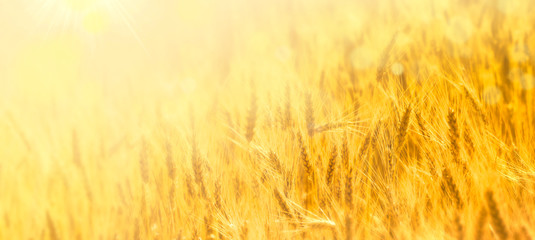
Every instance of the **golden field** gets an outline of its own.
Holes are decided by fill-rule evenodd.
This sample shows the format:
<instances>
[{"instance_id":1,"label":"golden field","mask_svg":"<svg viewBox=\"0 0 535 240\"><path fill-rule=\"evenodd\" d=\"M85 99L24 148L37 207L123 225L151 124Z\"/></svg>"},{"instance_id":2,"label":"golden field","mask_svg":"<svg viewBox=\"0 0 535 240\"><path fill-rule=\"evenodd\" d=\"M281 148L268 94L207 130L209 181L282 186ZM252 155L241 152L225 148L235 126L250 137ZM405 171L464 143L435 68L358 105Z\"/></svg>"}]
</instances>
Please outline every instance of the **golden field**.
<instances>
[{"instance_id":1,"label":"golden field","mask_svg":"<svg viewBox=\"0 0 535 240\"><path fill-rule=\"evenodd\" d=\"M376 1L279 0L271 1L224 0L181 1L175 0L0 0L0 239L396 239L531 239L535 237L535 108L535 51L534 18L535 2L529 0L507 1L382 0Z\"/></svg>"}]
</instances>

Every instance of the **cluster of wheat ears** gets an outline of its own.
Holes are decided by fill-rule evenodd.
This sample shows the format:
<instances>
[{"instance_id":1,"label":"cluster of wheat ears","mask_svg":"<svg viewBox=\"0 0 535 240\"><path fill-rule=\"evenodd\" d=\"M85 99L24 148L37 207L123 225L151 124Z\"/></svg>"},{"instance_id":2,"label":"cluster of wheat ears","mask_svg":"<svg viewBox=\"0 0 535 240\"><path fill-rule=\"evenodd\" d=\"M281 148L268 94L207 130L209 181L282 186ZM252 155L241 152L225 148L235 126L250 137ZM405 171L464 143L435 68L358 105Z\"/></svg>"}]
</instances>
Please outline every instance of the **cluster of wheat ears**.
<instances>
[{"instance_id":1,"label":"cluster of wheat ears","mask_svg":"<svg viewBox=\"0 0 535 240\"><path fill-rule=\"evenodd\" d=\"M464 28L454 24L453 10L437 11L436 19L421 23L392 21L403 18L381 6L371 6L370 14L393 15L387 22L363 24L358 36L327 17L319 19L329 24L312 30L305 20L321 14L339 14L336 8L298 16L290 24L276 23L287 32L265 28L284 39L283 61L275 61L235 47L222 68L198 75L196 94L162 97L158 89L136 90L136 84L115 91L130 100L123 101L108 97L86 115L67 127L56 125L62 118L61 107L56 107L48 122L37 127L19 111L6 111L2 123L6 146L2 152L1 185L4 189L1 199L0 234L1 239L375 239L531 239L535 237L535 150L533 143L535 139L534 55L527 50L534 45L532 17L505 13L489 4L477 1L461 1L457 7L465 4L472 27L468 38ZM380 48L372 66L363 68L359 46L375 41ZM248 46L256 50L271 43L259 42ZM378 26L383 23L390 28L382 30ZM105 124L115 118L115 125Z\"/></svg>"}]
</instances>

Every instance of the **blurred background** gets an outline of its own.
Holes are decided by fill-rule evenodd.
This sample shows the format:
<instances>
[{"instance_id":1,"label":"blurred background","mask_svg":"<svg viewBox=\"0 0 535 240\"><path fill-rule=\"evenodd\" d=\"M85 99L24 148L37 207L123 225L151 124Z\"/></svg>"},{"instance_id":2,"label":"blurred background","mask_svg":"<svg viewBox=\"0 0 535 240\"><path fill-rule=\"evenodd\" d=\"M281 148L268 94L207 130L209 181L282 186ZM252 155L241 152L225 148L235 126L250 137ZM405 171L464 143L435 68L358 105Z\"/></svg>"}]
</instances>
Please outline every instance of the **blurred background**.
<instances>
[{"instance_id":1,"label":"blurred background","mask_svg":"<svg viewBox=\"0 0 535 240\"><path fill-rule=\"evenodd\" d=\"M226 118L236 123L236 132L242 132L251 97L258 97L259 121L271 121L289 94L296 103L294 111L300 115L303 92L311 92L318 106L317 123L326 123L346 119L356 99L364 99L357 108L363 122L376 117L376 106L397 98L377 86L376 75L378 67L385 67L391 79L406 77L413 86L424 81L452 79L466 73L465 79L477 79L475 88L483 90L483 100L488 104L498 104L502 93L496 76L502 73L497 63L508 52L512 66L520 66L519 76L514 75L524 89L532 89L535 85L531 67L521 67L534 59L531 51L535 46L532 30L534 1L420 0L280 0L262 1L238 0L0 0L0 167L0 189L9 194L0 194L0 224L11 227L0 239L36 239L31 230L45 228L45 214L61 216L75 212L87 218L78 224L85 227L80 232L90 240L100 236L110 240L113 227L131 227L132 219L116 212L129 210L116 187L127 189L136 184L138 150L143 138L159 144L169 137L161 132L169 131L178 153L189 152L190 109L194 110L200 137L200 149L207 149L225 140ZM381 64L382 54L395 39L395 50L390 52L388 67ZM84 184L97 197L92 199L81 193ZM57 217L63 229L70 229L67 218ZM216 153L207 151L209 161L216 162L220 160ZM131 195L137 195L142 187L134 186ZM187 167L184 154L178 164ZM93 222L113 222L92 227ZM81 157L81 164L76 161L76 149ZM163 149L153 155L163 156ZM433 84L422 84L432 89ZM477 59L478 65L470 64Z\"/></svg>"}]
</instances>

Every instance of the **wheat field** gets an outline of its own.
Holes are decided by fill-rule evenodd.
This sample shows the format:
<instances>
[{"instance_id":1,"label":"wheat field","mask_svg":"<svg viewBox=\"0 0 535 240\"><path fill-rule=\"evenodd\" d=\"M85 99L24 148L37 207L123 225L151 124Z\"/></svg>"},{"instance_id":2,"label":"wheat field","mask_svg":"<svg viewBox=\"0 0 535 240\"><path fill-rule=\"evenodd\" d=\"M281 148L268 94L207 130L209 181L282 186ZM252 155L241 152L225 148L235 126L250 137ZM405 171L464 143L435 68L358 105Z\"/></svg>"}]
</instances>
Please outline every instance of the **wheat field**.
<instances>
[{"instance_id":1,"label":"wheat field","mask_svg":"<svg viewBox=\"0 0 535 240\"><path fill-rule=\"evenodd\" d=\"M133 0L1 0L0 5L0 169L0 239L42 240L90 239L392 239L535 239L535 75L535 1L494 0L400 0L356 1L298 0L250 1L243 0L161 1Z\"/></svg>"}]
</instances>

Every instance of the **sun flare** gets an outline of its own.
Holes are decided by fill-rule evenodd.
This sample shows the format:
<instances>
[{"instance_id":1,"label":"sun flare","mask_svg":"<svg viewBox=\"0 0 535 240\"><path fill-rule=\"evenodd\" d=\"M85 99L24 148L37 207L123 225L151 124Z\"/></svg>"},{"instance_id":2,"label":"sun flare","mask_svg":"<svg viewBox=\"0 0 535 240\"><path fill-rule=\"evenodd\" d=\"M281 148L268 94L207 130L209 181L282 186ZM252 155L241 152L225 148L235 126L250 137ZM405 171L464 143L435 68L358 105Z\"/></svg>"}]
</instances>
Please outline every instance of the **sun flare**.
<instances>
[{"instance_id":1,"label":"sun flare","mask_svg":"<svg viewBox=\"0 0 535 240\"><path fill-rule=\"evenodd\" d=\"M60 2L66 6L74 11L86 11L92 8L93 8L100 3L101 3L105 0L59 0Z\"/></svg>"},{"instance_id":2,"label":"sun flare","mask_svg":"<svg viewBox=\"0 0 535 240\"><path fill-rule=\"evenodd\" d=\"M115 27L114 32L131 34L129 36L139 42L137 34L137 28L135 20L136 16L131 15L132 11L140 12L139 7L146 0L131 0L127 1L115 0L22 0L23 6L30 9L31 14L28 21L34 25L32 32L49 34L64 33L66 31L75 32L88 40L93 40L94 37L106 32L113 24Z\"/></svg>"}]
</instances>

